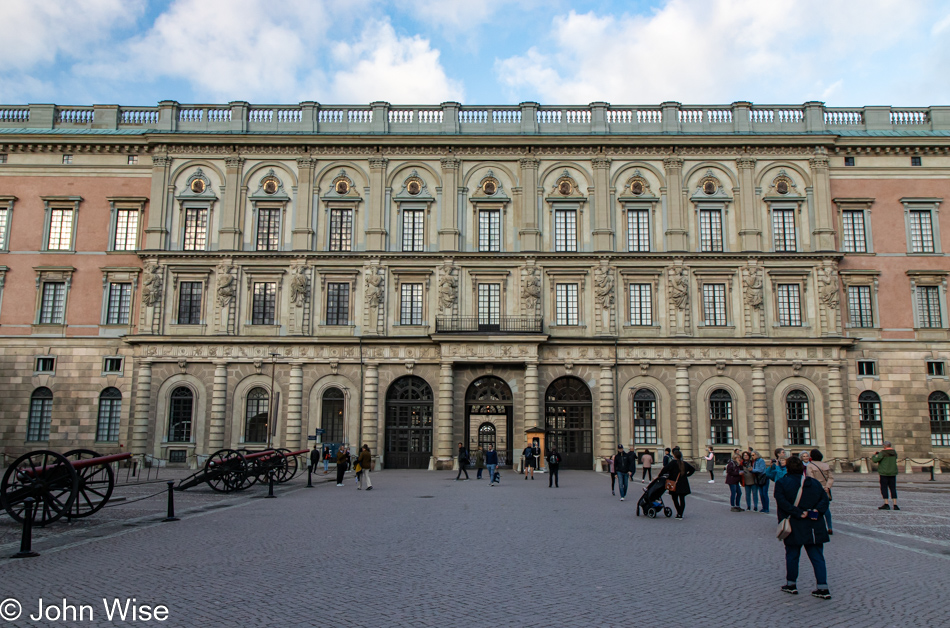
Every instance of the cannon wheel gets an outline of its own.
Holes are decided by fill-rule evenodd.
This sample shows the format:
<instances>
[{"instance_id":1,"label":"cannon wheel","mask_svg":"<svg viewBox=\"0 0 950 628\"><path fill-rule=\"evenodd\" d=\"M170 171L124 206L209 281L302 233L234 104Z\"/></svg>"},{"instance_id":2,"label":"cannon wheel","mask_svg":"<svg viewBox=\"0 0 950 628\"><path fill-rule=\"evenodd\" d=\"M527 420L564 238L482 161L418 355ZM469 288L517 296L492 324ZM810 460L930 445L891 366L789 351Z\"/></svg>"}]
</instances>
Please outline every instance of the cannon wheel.
<instances>
[{"instance_id":1,"label":"cannon wheel","mask_svg":"<svg viewBox=\"0 0 950 628\"><path fill-rule=\"evenodd\" d=\"M44 526L57 520L68 513L78 492L79 476L66 457L58 453L47 450L37 450L20 456L8 467L0 483L0 502L12 519L22 524L26 508L25 499L32 496L37 502L33 525Z\"/></svg>"},{"instance_id":2,"label":"cannon wheel","mask_svg":"<svg viewBox=\"0 0 950 628\"><path fill-rule=\"evenodd\" d=\"M68 513L66 514L67 518L80 518L88 516L98 511L107 503L111 496L115 485L115 476L111 464L103 464L78 469L79 483L77 495ZM80 460L100 457L100 454L92 450L84 449L75 449L62 454L69 460Z\"/></svg>"},{"instance_id":3,"label":"cannon wheel","mask_svg":"<svg viewBox=\"0 0 950 628\"><path fill-rule=\"evenodd\" d=\"M252 486L258 482L260 470L259 469L258 459L257 458L246 461L246 472L239 486L233 490L244 490ZM248 449L239 449L238 452L243 455L251 453Z\"/></svg>"},{"instance_id":4,"label":"cannon wheel","mask_svg":"<svg viewBox=\"0 0 950 628\"><path fill-rule=\"evenodd\" d=\"M222 449L211 455L205 463L206 481L209 487L214 491L226 493L241 489L247 473L248 464L243 455L238 451L230 449ZM220 473L215 467L222 467L226 470Z\"/></svg>"},{"instance_id":5,"label":"cannon wheel","mask_svg":"<svg viewBox=\"0 0 950 628\"><path fill-rule=\"evenodd\" d=\"M283 463L277 468L275 478L275 483L283 483L292 479L298 473L298 461L296 456L290 456L291 450L287 449L277 449L277 453L283 457Z\"/></svg>"}]
</instances>

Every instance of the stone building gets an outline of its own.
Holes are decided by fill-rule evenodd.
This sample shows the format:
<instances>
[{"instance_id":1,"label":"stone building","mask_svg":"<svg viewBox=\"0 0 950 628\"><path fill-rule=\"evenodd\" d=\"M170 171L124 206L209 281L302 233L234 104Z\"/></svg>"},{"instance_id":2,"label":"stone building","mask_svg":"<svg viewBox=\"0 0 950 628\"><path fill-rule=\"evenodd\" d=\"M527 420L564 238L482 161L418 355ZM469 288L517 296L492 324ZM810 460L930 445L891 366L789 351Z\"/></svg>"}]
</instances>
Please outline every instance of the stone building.
<instances>
[{"instance_id":1,"label":"stone building","mask_svg":"<svg viewBox=\"0 0 950 628\"><path fill-rule=\"evenodd\" d=\"M218 448L305 447L317 429L323 442L368 443L385 467L451 467L458 442L496 446L510 462L533 436L558 445L569 467L596 468L618 445L654 450L678 445L692 459L711 447L724 456L735 447L823 449L829 459L858 460L892 439L903 453L922 460L950 448L947 285L950 230L941 201L950 194L950 109L828 108L819 103L776 107L739 102L726 106L538 106L324 106L182 105L167 100L156 107L0 106L0 379L7 394L0 404L0 442L8 454L39 448L124 449L190 465Z\"/></svg>"}]
</instances>

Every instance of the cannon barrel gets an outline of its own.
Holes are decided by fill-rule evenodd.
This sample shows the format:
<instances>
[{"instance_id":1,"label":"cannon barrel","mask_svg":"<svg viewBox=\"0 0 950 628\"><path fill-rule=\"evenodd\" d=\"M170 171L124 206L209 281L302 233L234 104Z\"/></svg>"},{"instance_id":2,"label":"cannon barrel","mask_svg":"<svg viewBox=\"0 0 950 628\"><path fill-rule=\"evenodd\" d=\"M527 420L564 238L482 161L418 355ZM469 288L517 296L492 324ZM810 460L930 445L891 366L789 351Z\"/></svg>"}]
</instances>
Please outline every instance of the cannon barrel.
<instances>
[{"instance_id":1,"label":"cannon barrel","mask_svg":"<svg viewBox=\"0 0 950 628\"><path fill-rule=\"evenodd\" d=\"M132 453L121 453L91 458L69 461L72 467L77 470L83 469L91 466L106 465L118 461L128 459L132 457ZM39 474L51 468L55 468L60 465L47 465L40 468L22 468L17 470L17 472L31 477L35 473Z\"/></svg>"},{"instance_id":2,"label":"cannon barrel","mask_svg":"<svg viewBox=\"0 0 950 628\"><path fill-rule=\"evenodd\" d=\"M276 453L274 449L269 449L264 451L254 453L246 454L244 456L245 460L252 460L257 459L263 457L272 455Z\"/></svg>"}]
</instances>

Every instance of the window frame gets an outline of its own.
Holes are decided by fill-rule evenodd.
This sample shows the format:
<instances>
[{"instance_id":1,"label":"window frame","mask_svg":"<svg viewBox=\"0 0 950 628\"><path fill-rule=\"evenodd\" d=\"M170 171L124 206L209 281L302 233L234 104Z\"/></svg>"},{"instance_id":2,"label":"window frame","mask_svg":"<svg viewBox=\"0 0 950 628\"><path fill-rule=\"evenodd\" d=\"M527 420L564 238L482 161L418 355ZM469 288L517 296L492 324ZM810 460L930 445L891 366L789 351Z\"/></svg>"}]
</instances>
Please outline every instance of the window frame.
<instances>
[{"instance_id":1,"label":"window frame","mask_svg":"<svg viewBox=\"0 0 950 628\"><path fill-rule=\"evenodd\" d=\"M9 252L9 241L11 230L11 226L15 202L18 200L16 196L8 195L0 195L0 215L4 216L0 224L0 253L4 253Z\"/></svg>"},{"instance_id":2,"label":"window frame","mask_svg":"<svg viewBox=\"0 0 950 628\"><path fill-rule=\"evenodd\" d=\"M168 401L165 433L164 434L163 443L170 444L195 444L195 429L197 417L197 408L196 403L198 396L190 386L182 384L178 384L169 392ZM180 389L188 392L190 401L189 416L187 422L187 438L183 439L172 439L173 431L176 424L173 420L173 413L176 409L176 399L175 395ZM186 399L183 395L180 399Z\"/></svg>"},{"instance_id":3,"label":"window frame","mask_svg":"<svg viewBox=\"0 0 950 628\"><path fill-rule=\"evenodd\" d=\"M580 325L580 310L581 306L580 301L580 296L581 290L579 284L575 282L559 282L554 284L555 300L554 299L555 318L554 325L560 327L576 327Z\"/></svg>"},{"instance_id":4,"label":"window frame","mask_svg":"<svg viewBox=\"0 0 950 628\"><path fill-rule=\"evenodd\" d=\"M713 445L733 445L736 441L736 423L734 411L735 399L730 391L720 386L710 391L706 403L706 410L708 414L709 436L709 443ZM725 441L717 440L717 424L721 433L725 427L729 439ZM721 397L714 399L715 394L723 392L729 399ZM714 404L728 404L723 406L722 411L717 407L714 413ZM724 416L728 417L728 426L727 419L720 418Z\"/></svg>"},{"instance_id":5,"label":"window frame","mask_svg":"<svg viewBox=\"0 0 950 628\"><path fill-rule=\"evenodd\" d=\"M928 379L946 379L948 376L947 362L944 360L927 360L927 375ZM941 373L930 372L939 370ZM940 368L937 368L938 364Z\"/></svg>"},{"instance_id":6,"label":"window frame","mask_svg":"<svg viewBox=\"0 0 950 628\"><path fill-rule=\"evenodd\" d=\"M632 407L631 411L633 426L633 442L638 445L658 445L659 428L657 410L658 396L654 390L646 387L641 387L634 391L631 397ZM643 411L647 403L646 410L649 416L645 417ZM653 398L646 398L646 392ZM637 396L642 394L642 398L638 400Z\"/></svg>"},{"instance_id":7,"label":"window frame","mask_svg":"<svg viewBox=\"0 0 950 628\"><path fill-rule=\"evenodd\" d=\"M424 322L425 288L424 283L420 282L401 282L399 286L399 326L421 326ZM407 317L407 297L408 299L408 320Z\"/></svg>"},{"instance_id":8,"label":"window frame","mask_svg":"<svg viewBox=\"0 0 950 628\"><path fill-rule=\"evenodd\" d=\"M324 324L328 326L346 326L352 324L352 315L350 305L352 294L352 282L348 281L329 281L326 285L325 292L324 315ZM336 291L336 307L334 311L334 317L331 322L331 298L333 296L334 286ZM344 304L340 298L339 290L342 286L346 287ZM341 313L346 315L340 318Z\"/></svg>"},{"instance_id":9,"label":"window frame","mask_svg":"<svg viewBox=\"0 0 950 628\"><path fill-rule=\"evenodd\" d=\"M915 327L919 330L929 330L942 329L946 328L945 293L942 285L928 283L924 284L916 284L914 288ZM924 297L926 293L926 317L924 310ZM934 321L934 311L939 319Z\"/></svg>"},{"instance_id":10,"label":"window frame","mask_svg":"<svg viewBox=\"0 0 950 628\"><path fill-rule=\"evenodd\" d=\"M856 360L855 372L857 378L870 378L877 379L879 378L877 360ZM866 364L871 365L871 373L861 373L862 368L861 364Z\"/></svg>"},{"instance_id":11,"label":"window frame","mask_svg":"<svg viewBox=\"0 0 950 628\"><path fill-rule=\"evenodd\" d=\"M796 447L801 446L811 446L814 441L812 437L813 429L811 411L811 399L807 392L800 388L793 388L784 394L786 421L786 446ZM789 399L793 394L796 394L796 399ZM793 433L800 437L793 440ZM794 414L796 418L792 419Z\"/></svg>"},{"instance_id":12,"label":"window frame","mask_svg":"<svg viewBox=\"0 0 950 628\"><path fill-rule=\"evenodd\" d=\"M327 229L328 236L327 245L327 250L331 252L352 252L354 245L354 232L355 216L356 208L350 205L343 206L335 205L331 205L327 207L328 216ZM348 225L344 225L342 218L339 224L340 229L339 236L335 238L334 229L334 214L348 218ZM339 247L334 246L335 241L339 243Z\"/></svg>"},{"instance_id":13,"label":"window frame","mask_svg":"<svg viewBox=\"0 0 950 628\"><path fill-rule=\"evenodd\" d=\"M404 204L400 208L400 251L405 252L425 252L426 248L427 222L426 218L427 210L426 206L421 205L417 206L413 204ZM414 217L411 224L411 229L407 234L407 217L410 213ZM411 238L407 243L407 237Z\"/></svg>"},{"instance_id":14,"label":"window frame","mask_svg":"<svg viewBox=\"0 0 950 628\"><path fill-rule=\"evenodd\" d=\"M880 397L875 391L865 390L858 395L859 431L860 446L865 447L875 447L882 446L884 441L883 436L882 406Z\"/></svg>"},{"instance_id":15,"label":"window frame","mask_svg":"<svg viewBox=\"0 0 950 628\"><path fill-rule=\"evenodd\" d=\"M208 251L209 249L211 226L211 206L205 203L197 204L187 203L182 206L181 249L186 252L195 252ZM191 243L188 236L189 226L189 217L194 212L198 214L204 213L204 237L203 246L198 247L198 226L195 227L195 233L194 242ZM193 246L189 246L190 242Z\"/></svg>"},{"instance_id":16,"label":"window frame","mask_svg":"<svg viewBox=\"0 0 950 628\"><path fill-rule=\"evenodd\" d=\"M627 284L628 292L628 302L627 323L633 327L653 327L655 324L654 292L654 283L637 283L631 282ZM638 316L636 320L634 318L634 301L636 300L638 308ZM646 319L643 315L644 305L646 305Z\"/></svg>"},{"instance_id":17,"label":"window frame","mask_svg":"<svg viewBox=\"0 0 950 628\"><path fill-rule=\"evenodd\" d=\"M931 447L950 447L950 398L945 391L932 391L928 397L928 416L930 420L931 438Z\"/></svg>"},{"instance_id":18,"label":"window frame","mask_svg":"<svg viewBox=\"0 0 950 628\"><path fill-rule=\"evenodd\" d=\"M723 328L729 326L729 310L728 285L724 282L710 281L701 283L700 288L702 319L702 323L703 327ZM709 315L709 298L715 299L720 288L722 297L721 308L721 324L719 321L718 303L712 302L713 312L713 322L710 322ZM709 294L707 294L707 288L709 288Z\"/></svg>"},{"instance_id":19,"label":"window frame","mask_svg":"<svg viewBox=\"0 0 950 628\"><path fill-rule=\"evenodd\" d=\"M653 239L652 219L653 211L652 206L645 204L636 204L630 203L626 205L624 212L625 214L627 252L637 253L654 252ZM632 228L634 219L636 215L636 234ZM641 233L644 223L646 228L646 234ZM642 248L645 242L646 249ZM640 219L645 215L645 220Z\"/></svg>"},{"instance_id":20,"label":"window frame","mask_svg":"<svg viewBox=\"0 0 950 628\"><path fill-rule=\"evenodd\" d=\"M277 324L278 318L278 308L279 282L264 280L249 280L250 311L249 324L255 326L273 326ZM270 311L270 319L267 318L269 305ZM259 286L263 292L259 294Z\"/></svg>"},{"instance_id":21,"label":"window frame","mask_svg":"<svg viewBox=\"0 0 950 628\"><path fill-rule=\"evenodd\" d=\"M55 398L54 393L47 387L41 386L34 389L31 394L27 420L27 426L25 442L49 442L50 438L53 402ZM36 419L40 422L35 425Z\"/></svg>"},{"instance_id":22,"label":"window frame","mask_svg":"<svg viewBox=\"0 0 950 628\"><path fill-rule=\"evenodd\" d=\"M872 228L873 224L871 218L872 207L875 202L875 198L833 198L837 211L838 241L838 250L847 255L871 255L875 254ZM863 234L863 250L858 250L856 245L852 251L847 246L845 213L853 215L860 214L860 223ZM854 232L851 237L856 244L857 240ZM853 220L853 224L859 224Z\"/></svg>"},{"instance_id":23,"label":"window frame","mask_svg":"<svg viewBox=\"0 0 950 628\"><path fill-rule=\"evenodd\" d=\"M503 216L504 212L501 207L490 207L484 206L476 208L477 238L477 244L476 248L477 252L501 252L503 249ZM488 225L488 231L487 235L483 233L483 216L489 216ZM494 225L492 223L491 216L495 217ZM487 243L483 247L483 241Z\"/></svg>"},{"instance_id":24,"label":"window frame","mask_svg":"<svg viewBox=\"0 0 950 628\"><path fill-rule=\"evenodd\" d=\"M132 323L132 318L134 291L134 284L130 281L106 281L104 286L105 290L104 298L106 302L103 320L102 324L110 326L128 326ZM123 295L120 292L126 288L128 292L125 303L126 309L125 313L126 317L125 321L112 319L113 307L113 289L118 286L120 287L119 301L117 313L121 316L122 300Z\"/></svg>"},{"instance_id":25,"label":"window frame","mask_svg":"<svg viewBox=\"0 0 950 628\"><path fill-rule=\"evenodd\" d=\"M206 296L206 281L190 279L177 282L176 290L175 317L175 324L180 325L193 326L205 324L204 307L204 303ZM189 316L184 322L182 319L182 313L184 288L187 283L190 287L189 306ZM194 312L194 305L197 305L197 320L192 320L191 316ZM193 286L198 285L198 298L194 299L194 291Z\"/></svg>"},{"instance_id":26,"label":"window frame","mask_svg":"<svg viewBox=\"0 0 950 628\"><path fill-rule=\"evenodd\" d=\"M720 253L727 252L725 230L725 207L720 204L713 205L701 204L697 206L697 229L698 239L697 244L699 252ZM718 222L712 220L712 214L718 215ZM704 228L704 222L708 222L708 233ZM710 215L710 220L704 221L704 215ZM716 238L716 228L718 228L718 249Z\"/></svg>"},{"instance_id":27,"label":"window frame","mask_svg":"<svg viewBox=\"0 0 950 628\"><path fill-rule=\"evenodd\" d=\"M79 211L83 198L79 196L40 196L44 204L45 215L43 239L41 251L45 253L76 253L76 233ZM58 211L69 212L70 222L67 247L50 248L50 240L52 233L52 224L53 214Z\"/></svg>"},{"instance_id":28,"label":"window frame","mask_svg":"<svg viewBox=\"0 0 950 628\"><path fill-rule=\"evenodd\" d=\"M792 204L770 203L772 246L773 252L789 253L801 251L799 235L799 219L797 215L800 211L798 206ZM791 239L788 235L789 217L791 224ZM781 229L782 245L779 247L779 230Z\"/></svg>"},{"instance_id":29,"label":"window frame","mask_svg":"<svg viewBox=\"0 0 950 628\"><path fill-rule=\"evenodd\" d=\"M108 251L134 254L140 247L145 205L148 201L148 197L116 196L107 198L110 208L110 225ZM122 212L135 213L135 227L126 230L123 246L119 247L119 232L120 216ZM131 238L133 247L129 248L126 246Z\"/></svg>"},{"instance_id":30,"label":"window frame","mask_svg":"<svg viewBox=\"0 0 950 628\"><path fill-rule=\"evenodd\" d=\"M246 394L244 400L244 428L240 440L240 444L266 444L269 439L271 411L271 395L267 388L263 386L253 386ZM260 419L262 414L264 415L263 440L251 440L248 438L252 420ZM252 403L257 412L252 415ZM262 406L267 409L262 410ZM263 397L259 396L263 393ZM251 396L257 394L257 396Z\"/></svg>"},{"instance_id":31,"label":"window frame","mask_svg":"<svg viewBox=\"0 0 950 628\"><path fill-rule=\"evenodd\" d=\"M254 241L253 250L264 252L278 252L283 250L283 240L282 236L285 210L283 204L255 203L254 208L255 219L254 232ZM265 222L263 218L265 215L269 217L266 222L267 232L261 233ZM262 235L266 239L262 248Z\"/></svg>"},{"instance_id":32,"label":"window frame","mask_svg":"<svg viewBox=\"0 0 950 628\"><path fill-rule=\"evenodd\" d=\"M804 322L802 296L802 285L797 282L775 283L776 322L779 327L794 328L799 328L804 326ZM792 302L792 292L794 292L794 298L797 302L797 307L794 307L796 304ZM783 292L787 302L783 304Z\"/></svg>"},{"instance_id":33,"label":"window frame","mask_svg":"<svg viewBox=\"0 0 950 628\"><path fill-rule=\"evenodd\" d=\"M940 231L939 209L943 199L939 198L912 198L906 197L900 199L904 209L905 229L907 246L906 250L908 255L921 256L942 254ZM914 234L913 215L918 214L929 213L930 239L930 250L914 251ZM921 241L923 244L923 235L921 231ZM927 249L923 245L921 249Z\"/></svg>"},{"instance_id":34,"label":"window frame","mask_svg":"<svg viewBox=\"0 0 950 628\"><path fill-rule=\"evenodd\" d=\"M121 429L122 405L123 398L120 390L115 387L107 387L101 391L98 399L97 418L95 442L100 443L116 443L119 441ZM105 428L105 438L103 438L103 401L112 402L108 404L109 410L109 416L105 417L107 421ZM110 391L115 391L118 397L113 396L107 397L103 396Z\"/></svg>"},{"instance_id":35,"label":"window frame","mask_svg":"<svg viewBox=\"0 0 950 628\"><path fill-rule=\"evenodd\" d=\"M573 253L580 251L579 240L579 227L580 209L575 206L568 207L556 204L552 207L552 236L554 252L563 253Z\"/></svg>"}]
</instances>

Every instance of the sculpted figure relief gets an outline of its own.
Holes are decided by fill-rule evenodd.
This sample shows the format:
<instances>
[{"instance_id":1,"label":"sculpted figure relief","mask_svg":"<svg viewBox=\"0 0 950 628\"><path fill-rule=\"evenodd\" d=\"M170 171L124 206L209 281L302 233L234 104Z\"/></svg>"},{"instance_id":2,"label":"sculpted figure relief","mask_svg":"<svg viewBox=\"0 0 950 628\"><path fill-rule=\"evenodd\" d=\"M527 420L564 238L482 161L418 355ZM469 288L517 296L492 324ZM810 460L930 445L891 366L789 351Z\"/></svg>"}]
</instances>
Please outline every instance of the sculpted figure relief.
<instances>
[{"instance_id":1,"label":"sculpted figure relief","mask_svg":"<svg viewBox=\"0 0 950 628\"><path fill-rule=\"evenodd\" d=\"M840 297L839 294L839 283L837 274L833 268L827 267L818 270L819 294L820 301L827 307L831 309L838 309Z\"/></svg>"},{"instance_id":2,"label":"sculpted figure relief","mask_svg":"<svg viewBox=\"0 0 950 628\"><path fill-rule=\"evenodd\" d=\"M161 302L163 283L161 271L161 267L157 264L147 264L144 269L143 280L142 302L146 306L158 306Z\"/></svg>"},{"instance_id":3,"label":"sculpted figure relief","mask_svg":"<svg viewBox=\"0 0 950 628\"><path fill-rule=\"evenodd\" d=\"M541 300L541 271L537 268L531 268L525 270L522 292L522 302L524 309L528 312L535 312Z\"/></svg>"},{"instance_id":4,"label":"sculpted figure relief","mask_svg":"<svg viewBox=\"0 0 950 628\"><path fill-rule=\"evenodd\" d=\"M365 284L365 296L368 308L377 309L382 300L383 293L382 282L382 277L375 269L371 269L366 275Z\"/></svg>"},{"instance_id":5,"label":"sculpted figure relief","mask_svg":"<svg viewBox=\"0 0 950 628\"><path fill-rule=\"evenodd\" d=\"M229 306L235 295L235 286L236 280L233 273L234 267L226 263L222 263L218 268L218 273L216 281L217 304L223 308Z\"/></svg>"},{"instance_id":6,"label":"sculpted figure relief","mask_svg":"<svg viewBox=\"0 0 950 628\"><path fill-rule=\"evenodd\" d=\"M449 264L445 264L442 268L442 274L439 280L439 301L440 311L444 312L446 311L451 312L457 302L458 296L457 292L458 286L458 280L452 273L454 268Z\"/></svg>"},{"instance_id":7,"label":"sculpted figure relief","mask_svg":"<svg viewBox=\"0 0 950 628\"><path fill-rule=\"evenodd\" d=\"M749 269L744 280L744 285L746 289L745 296L745 300L746 304L754 309L758 309L762 308L763 302L763 285L761 272L757 269Z\"/></svg>"},{"instance_id":8,"label":"sculpted figure relief","mask_svg":"<svg viewBox=\"0 0 950 628\"><path fill-rule=\"evenodd\" d=\"M595 269L594 278L595 300L603 309L607 309L613 305L614 301L614 280L613 275L608 268L602 266Z\"/></svg>"},{"instance_id":9,"label":"sculpted figure relief","mask_svg":"<svg viewBox=\"0 0 950 628\"><path fill-rule=\"evenodd\" d=\"M669 270L670 284L670 300L677 309L684 310L688 307L689 301L689 279L688 270L684 268L678 270L674 268Z\"/></svg>"},{"instance_id":10,"label":"sculpted figure relief","mask_svg":"<svg viewBox=\"0 0 950 628\"><path fill-rule=\"evenodd\" d=\"M309 279L305 272L305 267L301 265L293 266L293 272L291 277L290 290L290 301L301 308L309 296Z\"/></svg>"}]
</instances>

